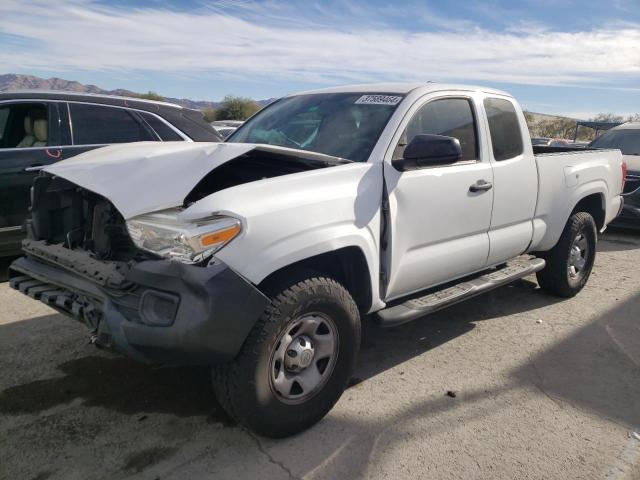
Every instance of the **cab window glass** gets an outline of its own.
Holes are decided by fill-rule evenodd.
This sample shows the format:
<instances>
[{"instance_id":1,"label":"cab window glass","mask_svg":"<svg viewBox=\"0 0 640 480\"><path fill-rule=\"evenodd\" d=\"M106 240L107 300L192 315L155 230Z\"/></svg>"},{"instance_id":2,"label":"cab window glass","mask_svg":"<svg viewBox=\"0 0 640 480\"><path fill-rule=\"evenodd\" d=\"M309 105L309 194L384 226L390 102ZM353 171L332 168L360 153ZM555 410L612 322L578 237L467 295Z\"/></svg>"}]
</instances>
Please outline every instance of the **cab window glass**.
<instances>
[{"instance_id":1,"label":"cab window glass","mask_svg":"<svg viewBox=\"0 0 640 480\"><path fill-rule=\"evenodd\" d=\"M262 143L311 151L359 162L367 161L381 133L403 97L395 94L356 92L354 93L331 93L309 94L286 97L269 105L252 117L228 138L227 142Z\"/></svg>"},{"instance_id":2,"label":"cab window glass","mask_svg":"<svg viewBox=\"0 0 640 480\"><path fill-rule=\"evenodd\" d=\"M104 106L69 103L73 132L73 144L78 145L109 144L156 140L149 130L135 117L134 113L124 108L116 108Z\"/></svg>"},{"instance_id":3,"label":"cab window glass","mask_svg":"<svg viewBox=\"0 0 640 480\"><path fill-rule=\"evenodd\" d=\"M462 152L462 160L478 160L477 134L476 124L470 99L458 98L446 98L429 102L420 108L414 115L407 126L399 143L394 152L393 159L401 159L405 148L417 134L430 134L454 137L459 140Z\"/></svg>"},{"instance_id":4,"label":"cab window glass","mask_svg":"<svg viewBox=\"0 0 640 480\"><path fill-rule=\"evenodd\" d=\"M37 103L14 103L16 104L5 105L0 107L0 148L26 148L46 146L48 141L49 134L48 113L46 104Z\"/></svg>"},{"instance_id":5,"label":"cab window glass","mask_svg":"<svg viewBox=\"0 0 640 480\"><path fill-rule=\"evenodd\" d=\"M520 123L513 103L505 99L491 98L484 99L484 105L488 120L491 140L492 144L494 159L498 161L506 160L517 156L523 153L524 147L520 127Z\"/></svg>"}]
</instances>

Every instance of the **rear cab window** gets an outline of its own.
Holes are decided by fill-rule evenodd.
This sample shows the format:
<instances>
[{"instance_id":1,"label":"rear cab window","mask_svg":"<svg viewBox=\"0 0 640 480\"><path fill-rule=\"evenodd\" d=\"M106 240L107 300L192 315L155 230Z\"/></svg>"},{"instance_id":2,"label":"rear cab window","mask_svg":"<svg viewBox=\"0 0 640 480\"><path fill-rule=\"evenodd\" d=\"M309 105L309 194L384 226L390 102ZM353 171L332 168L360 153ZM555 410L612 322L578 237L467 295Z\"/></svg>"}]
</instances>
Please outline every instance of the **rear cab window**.
<instances>
[{"instance_id":1,"label":"rear cab window","mask_svg":"<svg viewBox=\"0 0 640 480\"><path fill-rule=\"evenodd\" d=\"M515 107L511 101L505 99L495 98L485 98L483 103L487 115L494 158L497 161L507 160L518 156L522 154L524 149L520 124Z\"/></svg>"}]
</instances>

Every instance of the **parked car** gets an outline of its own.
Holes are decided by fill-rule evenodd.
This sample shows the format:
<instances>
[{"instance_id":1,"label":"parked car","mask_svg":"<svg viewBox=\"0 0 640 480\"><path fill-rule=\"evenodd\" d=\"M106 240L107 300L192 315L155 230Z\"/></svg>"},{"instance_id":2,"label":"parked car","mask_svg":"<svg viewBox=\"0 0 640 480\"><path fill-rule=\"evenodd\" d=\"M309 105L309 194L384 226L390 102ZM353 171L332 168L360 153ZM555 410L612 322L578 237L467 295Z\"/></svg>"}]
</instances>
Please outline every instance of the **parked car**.
<instances>
[{"instance_id":1,"label":"parked car","mask_svg":"<svg viewBox=\"0 0 640 480\"><path fill-rule=\"evenodd\" d=\"M580 148L586 148L589 146L590 142L588 141L574 140L576 141L571 140L570 142L570 146Z\"/></svg>"},{"instance_id":2,"label":"parked car","mask_svg":"<svg viewBox=\"0 0 640 480\"><path fill-rule=\"evenodd\" d=\"M272 103L245 123L227 143L200 145L135 144L109 147L46 167L35 181L29 237L23 245L26 256L13 262L10 271L10 286L87 324L94 344L115 349L137 360L165 364L212 364L213 385L220 402L233 417L259 434L275 437L290 435L315 424L332 408L350 380L359 348L361 319L369 313L384 327L404 323L536 272L542 289L562 297L575 296L584 286L595 262L597 234L620 212L623 177L622 155L616 150L545 152L553 147L531 147L524 115L512 96L493 89L429 84L385 84L327 89L289 96ZM153 161L154 169L139 169L140 161Z\"/></svg>"},{"instance_id":3,"label":"parked car","mask_svg":"<svg viewBox=\"0 0 640 480\"><path fill-rule=\"evenodd\" d=\"M56 91L14 91L0 93L0 256L18 253L23 236L22 225L26 217L29 204L29 190L37 171L45 166L107 144L144 141L221 141L221 137L204 120L200 111L186 109L169 103L111 96L80 94Z\"/></svg>"},{"instance_id":4,"label":"parked car","mask_svg":"<svg viewBox=\"0 0 640 480\"><path fill-rule=\"evenodd\" d=\"M630 228L640 228L640 122L629 122L611 129L607 131L590 143L590 148L611 148L620 149L622 153L628 169L624 193L624 206L620 215L613 223L613 225Z\"/></svg>"},{"instance_id":5,"label":"parked car","mask_svg":"<svg viewBox=\"0 0 640 480\"><path fill-rule=\"evenodd\" d=\"M551 140L551 142L547 145L555 147L568 147L573 146L572 141L564 139L559 138L555 138Z\"/></svg>"},{"instance_id":6,"label":"parked car","mask_svg":"<svg viewBox=\"0 0 640 480\"><path fill-rule=\"evenodd\" d=\"M227 138L234 132L242 125L243 121L229 120L219 121L210 122L210 125L225 139Z\"/></svg>"}]
</instances>

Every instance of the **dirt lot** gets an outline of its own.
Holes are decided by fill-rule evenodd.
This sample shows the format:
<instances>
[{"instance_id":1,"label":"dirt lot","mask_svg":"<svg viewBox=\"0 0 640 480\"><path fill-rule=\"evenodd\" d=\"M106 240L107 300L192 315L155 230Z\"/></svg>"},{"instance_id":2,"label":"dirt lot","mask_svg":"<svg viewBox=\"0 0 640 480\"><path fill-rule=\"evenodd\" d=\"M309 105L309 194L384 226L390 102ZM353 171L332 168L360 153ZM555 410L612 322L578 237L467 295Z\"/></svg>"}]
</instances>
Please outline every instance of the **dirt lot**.
<instances>
[{"instance_id":1,"label":"dirt lot","mask_svg":"<svg viewBox=\"0 0 640 480\"><path fill-rule=\"evenodd\" d=\"M572 300L560 301L541 292L532 277L413 323L385 331L372 324L365 325L361 359L353 383L329 416L309 432L279 442L258 438L235 426L222 412L212 394L206 369L162 369L139 365L88 345L84 327L9 289L7 283L0 284L0 479L99 479L278 478L337 479L372 478L551 479L640 478L640 440L630 433L640 429L640 236L616 232L602 238L594 273L584 292Z\"/></svg>"}]
</instances>

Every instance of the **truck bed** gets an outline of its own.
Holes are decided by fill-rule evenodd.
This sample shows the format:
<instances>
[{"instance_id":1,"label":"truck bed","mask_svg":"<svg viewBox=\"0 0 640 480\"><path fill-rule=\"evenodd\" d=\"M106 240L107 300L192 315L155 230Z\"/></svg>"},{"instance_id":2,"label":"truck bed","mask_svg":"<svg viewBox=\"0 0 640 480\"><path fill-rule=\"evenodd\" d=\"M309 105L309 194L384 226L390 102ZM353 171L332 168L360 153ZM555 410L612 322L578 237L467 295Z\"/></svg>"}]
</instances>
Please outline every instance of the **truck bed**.
<instances>
[{"instance_id":1,"label":"truck bed","mask_svg":"<svg viewBox=\"0 0 640 480\"><path fill-rule=\"evenodd\" d=\"M539 184L538 198L534 219L534 239L531 250L548 250L556 243L564 227L566 220L578 202L589 197L604 208L602 218L595 218L600 230L617 215L621 207L620 195L622 188L622 158L619 150L611 149L586 149L542 146L534 148Z\"/></svg>"},{"instance_id":2,"label":"truck bed","mask_svg":"<svg viewBox=\"0 0 640 480\"><path fill-rule=\"evenodd\" d=\"M595 148L585 147L569 146L568 147L560 146L532 145L533 150L534 154L560 153L567 152L580 151L580 152L596 150Z\"/></svg>"}]
</instances>

